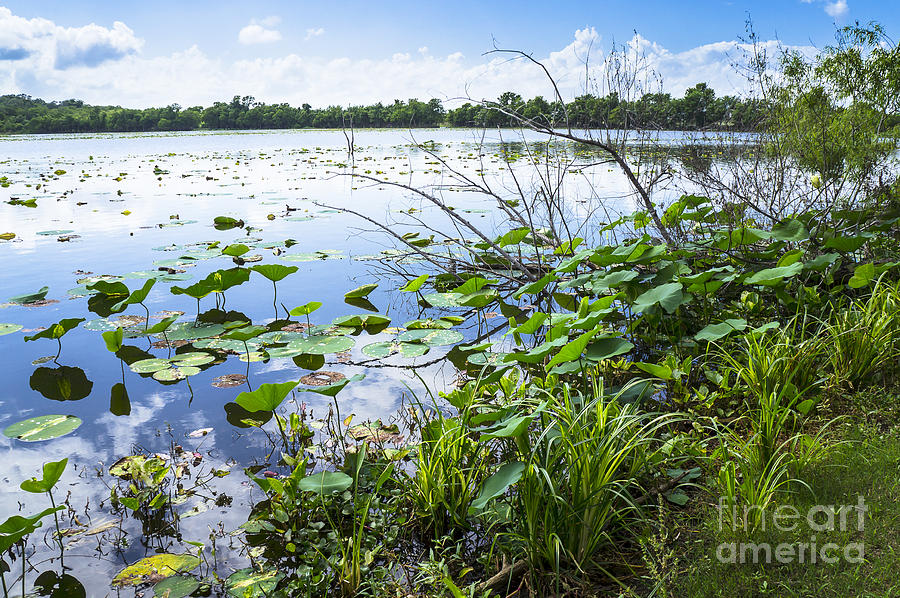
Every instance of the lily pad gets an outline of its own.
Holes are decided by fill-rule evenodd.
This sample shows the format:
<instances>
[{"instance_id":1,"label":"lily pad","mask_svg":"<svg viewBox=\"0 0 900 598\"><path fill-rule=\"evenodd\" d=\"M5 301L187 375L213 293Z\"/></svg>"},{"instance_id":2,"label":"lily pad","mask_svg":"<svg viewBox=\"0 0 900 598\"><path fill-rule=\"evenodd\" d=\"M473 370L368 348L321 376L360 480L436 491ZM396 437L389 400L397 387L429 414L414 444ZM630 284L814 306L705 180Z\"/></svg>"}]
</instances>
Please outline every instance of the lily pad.
<instances>
[{"instance_id":1,"label":"lily pad","mask_svg":"<svg viewBox=\"0 0 900 598\"><path fill-rule=\"evenodd\" d=\"M189 353L176 354L171 360L181 367L186 366L201 366L215 361L215 357L209 353L199 352L187 352Z\"/></svg>"},{"instance_id":2,"label":"lily pad","mask_svg":"<svg viewBox=\"0 0 900 598\"><path fill-rule=\"evenodd\" d=\"M20 295L7 299L11 303L20 304L25 305L43 300L48 293L49 287L45 286L38 291L34 293Z\"/></svg>"},{"instance_id":3,"label":"lily pad","mask_svg":"<svg viewBox=\"0 0 900 598\"><path fill-rule=\"evenodd\" d=\"M252 568L246 568L235 572L226 579L225 588L227 595L233 598L263 598L272 595L275 587L284 575L276 570L272 569L260 572Z\"/></svg>"},{"instance_id":4,"label":"lily pad","mask_svg":"<svg viewBox=\"0 0 900 598\"><path fill-rule=\"evenodd\" d=\"M162 382L169 382L181 380L193 375L200 373L200 369L196 367L188 366L182 367L173 367L169 369L160 370L153 373L153 378Z\"/></svg>"},{"instance_id":5,"label":"lily pad","mask_svg":"<svg viewBox=\"0 0 900 598\"><path fill-rule=\"evenodd\" d=\"M155 584L153 588L154 596L158 598L184 598L194 593L200 587L200 582L192 577L180 575L167 578Z\"/></svg>"},{"instance_id":6,"label":"lily pad","mask_svg":"<svg viewBox=\"0 0 900 598\"><path fill-rule=\"evenodd\" d=\"M20 330L24 327L18 324L4 323L0 323L0 336L13 333Z\"/></svg>"},{"instance_id":7,"label":"lily pad","mask_svg":"<svg viewBox=\"0 0 900 598\"><path fill-rule=\"evenodd\" d=\"M112 586L135 586L146 583L158 582L169 577L192 570L199 566L201 561L198 557L188 554L168 554L164 553L147 557L125 568L112 579Z\"/></svg>"},{"instance_id":8,"label":"lily pad","mask_svg":"<svg viewBox=\"0 0 900 598\"><path fill-rule=\"evenodd\" d=\"M424 296L424 300L432 306L435 307L461 307L459 300L463 295L459 293L447 292L449 293L434 293Z\"/></svg>"},{"instance_id":9,"label":"lily pad","mask_svg":"<svg viewBox=\"0 0 900 598\"><path fill-rule=\"evenodd\" d=\"M60 437L70 433L79 427L83 423L81 419L72 415L45 415L24 420L13 424L5 428L3 433L6 437L13 438L27 442L32 442L52 439Z\"/></svg>"},{"instance_id":10,"label":"lily pad","mask_svg":"<svg viewBox=\"0 0 900 598\"><path fill-rule=\"evenodd\" d=\"M131 370L137 373L142 374L153 373L170 368L172 364L168 359L151 358L134 362L130 366Z\"/></svg>"},{"instance_id":11,"label":"lily pad","mask_svg":"<svg viewBox=\"0 0 900 598\"><path fill-rule=\"evenodd\" d=\"M178 340L193 340L218 336L226 331L225 327L219 324L196 324L192 322L186 322L182 323L177 323L171 326L166 332L166 337L169 341Z\"/></svg>"},{"instance_id":12,"label":"lily pad","mask_svg":"<svg viewBox=\"0 0 900 598\"><path fill-rule=\"evenodd\" d=\"M354 339L344 336L311 336L304 340L296 342L296 348L305 354L323 355L333 353L337 353L351 349L354 345Z\"/></svg>"}]
</instances>

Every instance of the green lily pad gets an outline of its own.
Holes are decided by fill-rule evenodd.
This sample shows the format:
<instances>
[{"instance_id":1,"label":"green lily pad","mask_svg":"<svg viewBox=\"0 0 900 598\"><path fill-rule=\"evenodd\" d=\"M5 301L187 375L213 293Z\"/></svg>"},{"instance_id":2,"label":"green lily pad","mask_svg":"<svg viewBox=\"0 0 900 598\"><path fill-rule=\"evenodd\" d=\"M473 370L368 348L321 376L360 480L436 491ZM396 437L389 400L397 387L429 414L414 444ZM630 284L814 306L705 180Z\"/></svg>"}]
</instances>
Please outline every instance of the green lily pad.
<instances>
[{"instance_id":1,"label":"green lily pad","mask_svg":"<svg viewBox=\"0 0 900 598\"><path fill-rule=\"evenodd\" d=\"M81 425L82 420L72 415L45 415L27 419L13 424L4 429L3 433L6 437L18 439L27 442L32 442L53 439L70 433Z\"/></svg>"},{"instance_id":2,"label":"green lily pad","mask_svg":"<svg viewBox=\"0 0 900 598\"><path fill-rule=\"evenodd\" d=\"M246 568L235 572L226 579L225 588L227 595L233 598L264 598L272 595L275 587L284 575L276 570L272 569L260 572L252 568Z\"/></svg>"},{"instance_id":3,"label":"green lily pad","mask_svg":"<svg viewBox=\"0 0 900 598\"><path fill-rule=\"evenodd\" d=\"M295 347L305 354L323 355L333 353L337 353L351 349L354 345L354 339L344 336L311 336L301 341L297 341Z\"/></svg>"},{"instance_id":4,"label":"green lily pad","mask_svg":"<svg viewBox=\"0 0 900 598\"><path fill-rule=\"evenodd\" d=\"M9 303L22 304L28 304L43 300L48 293L49 287L45 286L38 291L34 293L19 295L8 299Z\"/></svg>"},{"instance_id":5,"label":"green lily pad","mask_svg":"<svg viewBox=\"0 0 900 598\"><path fill-rule=\"evenodd\" d=\"M163 580L155 584L153 588L154 596L158 598L184 598L194 593L200 586L200 582L194 578L189 576L177 575Z\"/></svg>"},{"instance_id":6,"label":"green lily pad","mask_svg":"<svg viewBox=\"0 0 900 598\"><path fill-rule=\"evenodd\" d=\"M57 236L65 234L73 233L75 231L71 229L60 229L56 230L49 230L36 232L37 235L44 236Z\"/></svg>"},{"instance_id":7,"label":"green lily pad","mask_svg":"<svg viewBox=\"0 0 900 598\"><path fill-rule=\"evenodd\" d=\"M423 355L429 351L429 346L420 343L394 342L389 341L370 344L362 348L363 354L375 358L384 358L394 354L399 354L403 357L411 358Z\"/></svg>"},{"instance_id":8,"label":"green lily pad","mask_svg":"<svg viewBox=\"0 0 900 598\"><path fill-rule=\"evenodd\" d=\"M177 366L169 369L160 370L153 373L153 378L162 382L169 382L181 380L193 375L199 374L201 370L198 367L186 366L181 367Z\"/></svg>"},{"instance_id":9,"label":"green lily pad","mask_svg":"<svg viewBox=\"0 0 900 598\"><path fill-rule=\"evenodd\" d=\"M463 295L459 293L447 292L449 293L433 293L424 296L424 300L432 306L435 307L461 307L459 300Z\"/></svg>"},{"instance_id":10,"label":"green lily pad","mask_svg":"<svg viewBox=\"0 0 900 598\"><path fill-rule=\"evenodd\" d=\"M200 559L194 555L186 554L169 554L163 553L144 558L120 571L111 582L113 586L135 586L193 570L200 565Z\"/></svg>"},{"instance_id":11,"label":"green lily pad","mask_svg":"<svg viewBox=\"0 0 900 598\"><path fill-rule=\"evenodd\" d=\"M196 324L193 322L174 323L166 332L166 337L169 341L178 340L186 340L188 341L218 336L226 331L225 327L219 324Z\"/></svg>"},{"instance_id":12,"label":"green lily pad","mask_svg":"<svg viewBox=\"0 0 900 598\"><path fill-rule=\"evenodd\" d=\"M142 374L158 372L169 368L173 364L167 359L151 358L137 361L129 365L130 369L136 373Z\"/></svg>"},{"instance_id":13,"label":"green lily pad","mask_svg":"<svg viewBox=\"0 0 900 598\"><path fill-rule=\"evenodd\" d=\"M215 357L209 353L199 352L187 352L189 353L176 354L172 359L173 362L180 367L187 366L201 366L215 361Z\"/></svg>"},{"instance_id":14,"label":"green lily pad","mask_svg":"<svg viewBox=\"0 0 900 598\"><path fill-rule=\"evenodd\" d=\"M0 336L13 333L20 330L24 327L18 324L4 323L0 323Z\"/></svg>"}]
</instances>

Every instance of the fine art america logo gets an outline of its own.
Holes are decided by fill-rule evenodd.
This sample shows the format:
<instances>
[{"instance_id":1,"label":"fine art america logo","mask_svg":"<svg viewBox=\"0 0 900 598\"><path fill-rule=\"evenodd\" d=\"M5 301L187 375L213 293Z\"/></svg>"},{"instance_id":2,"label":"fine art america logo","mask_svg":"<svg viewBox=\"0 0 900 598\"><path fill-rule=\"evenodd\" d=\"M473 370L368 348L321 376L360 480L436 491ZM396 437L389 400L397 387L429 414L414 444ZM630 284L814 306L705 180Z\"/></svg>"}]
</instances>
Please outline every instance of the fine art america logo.
<instances>
[{"instance_id":1,"label":"fine art america logo","mask_svg":"<svg viewBox=\"0 0 900 598\"><path fill-rule=\"evenodd\" d=\"M724 497L719 499L719 531L729 530L748 533L757 529L765 531L768 525L772 529L784 532L809 530L808 541L780 543L731 542L719 544L716 551L716 558L723 563L798 563L802 564L835 563L842 559L850 563L860 563L864 561L864 543L852 542L841 545L831 542L818 542L816 533L839 531L863 532L867 508L863 496L858 496L857 505L815 505L805 513L790 505L780 505L769 511L759 507L728 505Z\"/></svg>"}]
</instances>

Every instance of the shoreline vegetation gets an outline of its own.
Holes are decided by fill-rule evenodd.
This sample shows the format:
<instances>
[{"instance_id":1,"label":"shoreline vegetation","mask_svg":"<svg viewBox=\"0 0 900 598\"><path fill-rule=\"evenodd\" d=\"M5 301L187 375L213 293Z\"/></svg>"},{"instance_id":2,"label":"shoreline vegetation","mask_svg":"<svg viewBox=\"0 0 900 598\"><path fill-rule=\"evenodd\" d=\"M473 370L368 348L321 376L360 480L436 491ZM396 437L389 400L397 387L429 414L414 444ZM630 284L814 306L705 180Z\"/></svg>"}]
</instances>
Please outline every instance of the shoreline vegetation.
<instances>
[{"instance_id":1,"label":"shoreline vegetation","mask_svg":"<svg viewBox=\"0 0 900 598\"><path fill-rule=\"evenodd\" d=\"M755 131L767 111L766 103L759 100L717 95L706 83L698 83L678 99L666 93L645 94L636 101L622 100L615 92L601 97L585 94L567 103L564 110L560 102L547 101L541 95L526 101L515 92L505 92L494 102L468 102L448 111L437 98L424 102L414 99L362 106L313 108L308 103L296 108L287 104L265 104L250 96L234 96L230 102L216 102L210 107L195 106L186 108L173 104L166 107L138 109L90 105L75 99L49 102L25 95L0 95L0 133L73 133L220 130L372 128L430 128L439 126L489 128L517 125L515 121L492 107L519 112L529 118L540 118L552 126L570 125L577 128L613 127L700 131Z\"/></svg>"},{"instance_id":2,"label":"shoreline vegetation","mask_svg":"<svg viewBox=\"0 0 900 598\"><path fill-rule=\"evenodd\" d=\"M768 97L757 145L686 163L664 152L630 152L606 109L595 132L582 138L510 98L478 107L493 119L546 135L546 142L496 150L509 184L499 191L489 171L467 172L426 144L417 146L444 175L429 187L342 165L356 181L407 194L447 219L443 229L409 209L387 224L340 206L315 205L359 216L388 237L396 252L379 263L393 275L348 291L344 301L367 311L318 322L318 301L275 312L275 318L250 322L224 292L247 283L268 290L299 270L274 263L244 267L252 247L209 243L193 255L228 263L206 278L165 292L196 299L197 318L111 328L95 344L120 358L124 393L127 370L172 384L229 359L223 347L251 362L290 358L299 370L315 370L374 331L396 335L361 350L373 359L418 357L443 346L460 377L447 391L410 396L395 419L355 423L339 393L364 375L308 383L319 371L234 393L228 421L259 437L266 461L243 470L257 497L244 524L221 535L245 547L249 565L237 571L219 570L211 547L176 536L189 468L176 449L168 460L138 449L109 468L112 512L141 521L145 535L168 533L164 549L130 564L112 579L112 586L143 588L157 595L442 597L749 596L883 596L897 594L900 436L900 181L895 140L887 133L900 108L900 51L877 24L841 29L837 43L813 58L787 53L773 66L755 56L754 80ZM637 209L631 214L578 220L562 179L593 164L617 169L628 182ZM68 462L46 463L42 478L23 481L22 490L46 495L31 518L12 518L0 526L6 577L25 586L28 539L43 517L58 524L54 488ZM156 279L138 289L117 278L96 281L85 287L88 310L108 316L144 302ZM400 325L367 300L381 283L416 300L421 315ZM448 186L479 196L504 220L500 231L491 231L446 201ZM334 399L328 418L313 422L296 398L308 391ZM24 341L61 341L81 320L53 322ZM79 583L64 567L63 534L55 534L60 555L44 584ZM247 228L240 218L220 216L213 222L220 231ZM660 183L674 179L684 193L663 203ZM619 73L617 98L627 96L635 73ZM155 354L128 344L153 338ZM236 113L250 115L252 101L236 100ZM466 339L459 330L468 323L484 334ZM17 434L48 434L19 421ZM571 155L572 142L593 152ZM46 289L19 302L44 300ZM201 483L215 489L215 473Z\"/></svg>"}]
</instances>

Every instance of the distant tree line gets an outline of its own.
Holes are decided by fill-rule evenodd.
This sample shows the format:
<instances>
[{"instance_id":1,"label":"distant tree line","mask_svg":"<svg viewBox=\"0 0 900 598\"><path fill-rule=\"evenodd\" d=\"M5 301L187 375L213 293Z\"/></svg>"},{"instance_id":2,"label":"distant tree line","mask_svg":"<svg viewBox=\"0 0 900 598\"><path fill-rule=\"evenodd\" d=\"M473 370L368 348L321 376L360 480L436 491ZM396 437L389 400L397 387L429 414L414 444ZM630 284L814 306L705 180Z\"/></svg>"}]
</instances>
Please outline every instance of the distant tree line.
<instances>
[{"instance_id":1,"label":"distant tree line","mask_svg":"<svg viewBox=\"0 0 900 598\"><path fill-rule=\"evenodd\" d=\"M114 106L91 106L79 100L48 102L22 94L0 96L0 133L68 133L166 131L206 129L270 129L354 127L365 128L454 126L459 127L493 127L514 125L516 121L503 111L512 112L558 126L567 124L579 128L642 128L684 130L737 130L748 131L756 129L767 112L767 106L759 100L717 95L706 83L700 83L686 91L681 99L666 93L647 94L637 100L626 101L613 94L602 97L583 94L564 106L559 102L550 102L539 96L526 101L518 93L506 92L495 102L484 104L466 104L447 112L438 98L423 102L416 99L364 106L312 108L308 103L296 108L288 104L265 104L250 96L236 96L229 102L217 102L206 108L199 106L183 108L176 103L162 108L131 109Z\"/></svg>"}]
</instances>

